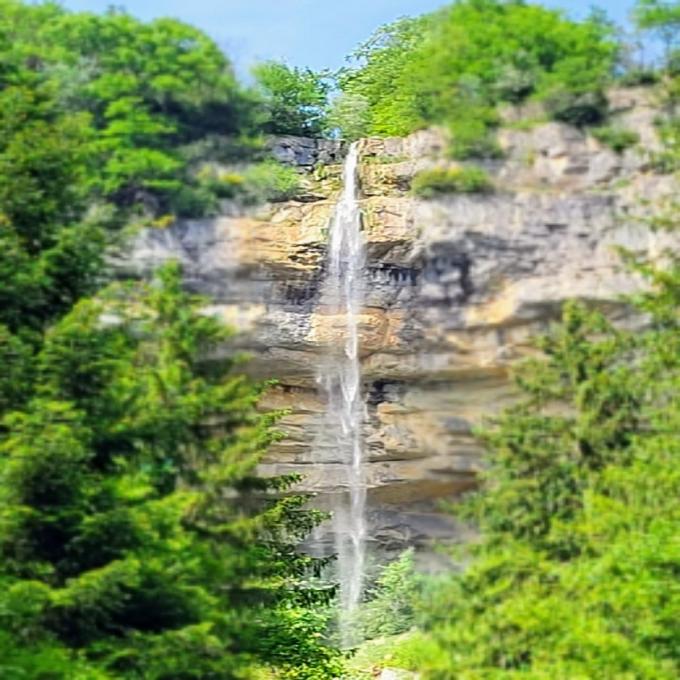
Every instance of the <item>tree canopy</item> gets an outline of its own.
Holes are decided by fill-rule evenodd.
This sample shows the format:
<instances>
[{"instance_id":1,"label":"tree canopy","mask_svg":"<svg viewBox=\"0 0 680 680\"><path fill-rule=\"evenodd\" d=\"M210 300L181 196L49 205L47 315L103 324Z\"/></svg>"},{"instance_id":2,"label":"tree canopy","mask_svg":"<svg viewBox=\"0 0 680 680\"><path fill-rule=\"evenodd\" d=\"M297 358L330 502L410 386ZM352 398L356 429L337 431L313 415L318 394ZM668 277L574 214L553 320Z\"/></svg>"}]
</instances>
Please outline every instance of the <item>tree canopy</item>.
<instances>
[{"instance_id":1,"label":"tree canopy","mask_svg":"<svg viewBox=\"0 0 680 680\"><path fill-rule=\"evenodd\" d=\"M499 102L517 102L530 98L553 101L556 116L568 115L567 106L588 107L594 117L596 99L611 73L618 47L609 25L597 16L581 22L567 19L562 12L522 2L494 0L460 0L437 12L415 19L403 19L382 28L353 54L355 65L340 75L343 91L364 97L370 105L368 132L375 134L406 134L421 126L434 123L447 123L461 136L463 145L475 138L483 137L484 128L494 122L493 106ZM477 124L482 131L469 130Z\"/></svg>"},{"instance_id":2,"label":"tree canopy","mask_svg":"<svg viewBox=\"0 0 680 680\"><path fill-rule=\"evenodd\" d=\"M13 680L239 678L261 676L328 679L340 673L339 653L327 644L325 611L334 589L316 578L324 564L297 551L298 544L322 516L305 508L306 498L289 492L293 478L261 479L255 466L276 434L277 413L262 412L257 405L264 386L245 378L236 351L229 351L231 331L203 312L206 302L183 291L180 268L169 263L150 280L113 283L105 249L120 240L139 209L153 217L204 191L189 165L195 143L210 147L213 136L236 140L227 153L238 153L239 138L253 131L250 95L236 84L228 60L203 33L172 19L145 24L116 9L102 15L70 13L53 3L31 5L0 0L0 500L0 676ZM229 358L205 361L218 344ZM290 192L291 178L276 167L278 181ZM259 168L259 184L271 181Z\"/></svg>"}]
</instances>

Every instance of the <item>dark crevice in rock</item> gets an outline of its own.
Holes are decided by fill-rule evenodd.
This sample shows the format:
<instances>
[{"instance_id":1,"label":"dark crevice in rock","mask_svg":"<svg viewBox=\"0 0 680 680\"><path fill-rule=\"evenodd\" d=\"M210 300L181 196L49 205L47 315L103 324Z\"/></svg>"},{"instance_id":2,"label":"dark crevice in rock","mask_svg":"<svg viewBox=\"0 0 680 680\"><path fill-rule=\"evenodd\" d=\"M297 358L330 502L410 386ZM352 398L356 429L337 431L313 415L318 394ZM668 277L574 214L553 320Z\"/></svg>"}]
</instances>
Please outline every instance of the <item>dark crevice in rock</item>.
<instances>
[{"instance_id":1,"label":"dark crevice in rock","mask_svg":"<svg viewBox=\"0 0 680 680\"><path fill-rule=\"evenodd\" d=\"M368 267L367 272L367 278L371 283L394 284L398 286L414 286L418 284L421 276L421 271L412 267L405 267L388 263L378 263Z\"/></svg>"},{"instance_id":2,"label":"dark crevice in rock","mask_svg":"<svg viewBox=\"0 0 680 680\"><path fill-rule=\"evenodd\" d=\"M472 296L474 289L471 277L471 261L469 255L463 252L447 252L431 256L426 262L423 272L423 278L427 286L427 296L430 300L449 305L462 305Z\"/></svg>"},{"instance_id":3,"label":"dark crevice in rock","mask_svg":"<svg viewBox=\"0 0 680 680\"><path fill-rule=\"evenodd\" d=\"M280 294L283 301L284 309L291 307L301 307L310 308L314 306L319 296L319 280L313 280L305 282L281 285L280 288Z\"/></svg>"},{"instance_id":4,"label":"dark crevice in rock","mask_svg":"<svg viewBox=\"0 0 680 680\"><path fill-rule=\"evenodd\" d=\"M369 408L374 408L381 403L388 402L395 402L399 400L402 395L406 392L406 384L399 381L392 381L377 379L367 386L366 393L366 401Z\"/></svg>"}]
</instances>

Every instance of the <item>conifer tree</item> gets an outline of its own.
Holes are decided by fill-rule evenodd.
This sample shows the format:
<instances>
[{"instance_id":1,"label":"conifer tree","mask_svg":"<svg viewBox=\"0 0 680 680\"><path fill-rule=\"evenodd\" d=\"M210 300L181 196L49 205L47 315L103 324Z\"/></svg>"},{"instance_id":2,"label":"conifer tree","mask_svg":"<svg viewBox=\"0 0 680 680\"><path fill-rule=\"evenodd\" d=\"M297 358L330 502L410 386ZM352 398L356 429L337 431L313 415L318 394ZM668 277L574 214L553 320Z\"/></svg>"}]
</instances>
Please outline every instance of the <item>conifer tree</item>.
<instances>
[{"instance_id":1,"label":"conifer tree","mask_svg":"<svg viewBox=\"0 0 680 680\"><path fill-rule=\"evenodd\" d=\"M321 678L338 675L338 654L324 644L325 621L317 605L327 603L333 589L316 587L314 575L323 565L295 549L320 516L304 509L305 498L289 494L290 479L261 480L254 467L275 434L276 414L259 413L257 402L262 388L240 375L237 359L208 357L213 347L228 341L228 331L199 311L203 303L183 292L178 268L165 268L153 284L119 284L95 295L111 275L104 265L104 253L127 215L126 206L102 204L102 148L117 158L128 151L105 112L132 113L115 83L137 87L164 110L157 115L182 118L183 142L224 127L224 111L234 109L238 89L217 46L196 31L170 20L147 26L115 11L105 16L71 15L51 3L33 6L0 0L0 435L0 677L10 680L96 680L106 678L245 678L266 667L278 677ZM140 53L146 59L140 79L164 90L164 95L121 77ZM126 118L127 133L144 136L144 113ZM193 47L202 59L186 70L186 49ZM159 78L156 68L180 71L175 79ZM178 48L160 62L153 55L171 45ZM104 33L117 44L112 51L99 40ZM144 154L130 154L148 169ZM87 57L101 58L99 70ZM140 50L128 49L133 37Z\"/></svg>"},{"instance_id":2,"label":"conifer tree","mask_svg":"<svg viewBox=\"0 0 680 680\"><path fill-rule=\"evenodd\" d=\"M323 644L324 621L311 607L330 598L331 592L310 586L309 574L322 566L294 549L319 517L303 509L304 497L271 495L271 490L285 491L291 479L261 480L255 476L255 464L276 434L271 426L277 415L256 410L260 387L232 371L234 359L205 363L205 356L227 337L217 320L201 314L198 301L182 291L179 268L169 265L155 283L111 287L95 299L84 300L49 332L38 359L39 387L26 408L4 416L6 434L0 446L0 573L4 585L0 613L6 643L27 652L30 662L50 652L84 665L84 678L238 678L250 668L269 665L289 677L327 677L338 671L337 655Z\"/></svg>"},{"instance_id":3,"label":"conifer tree","mask_svg":"<svg viewBox=\"0 0 680 680\"><path fill-rule=\"evenodd\" d=\"M652 263L623 252L625 261L648 281L645 291L627 300L645 321L644 331L619 331L603 315L571 303L565 306L562 323L538 343L543 355L519 366L516 377L524 399L489 424L480 434L488 446L488 465L480 492L465 503L461 513L478 522L481 540L473 547L470 566L438 591L430 606L430 635L436 650L423 665L431 678L637 678L645 680L670 680L680 675L680 590L676 579L680 568L680 467L680 257L672 252ZM677 206L671 199L669 211L658 201L650 221L650 228L678 229ZM677 149L667 146L667 152L677 164Z\"/></svg>"},{"instance_id":4,"label":"conifer tree","mask_svg":"<svg viewBox=\"0 0 680 680\"><path fill-rule=\"evenodd\" d=\"M439 591L432 602L431 627L439 652L425 662L429 678L461 678L628 677L671 680L679 672L677 617L680 607L676 576L680 563L677 459L680 452L680 352L680 272L677 267L663 271L648 267L655 288L637 302L652 316L649 331L633 338L613 329L599 314L568 304L562 323L542 345L546 357L528 362L518 370L518 383L527 400L504 413L482 433L489 446L489 465L482 490L466 504L466 514L478 522L482 536L472 551L473 563Z\"/></svg>"}]
</instances>

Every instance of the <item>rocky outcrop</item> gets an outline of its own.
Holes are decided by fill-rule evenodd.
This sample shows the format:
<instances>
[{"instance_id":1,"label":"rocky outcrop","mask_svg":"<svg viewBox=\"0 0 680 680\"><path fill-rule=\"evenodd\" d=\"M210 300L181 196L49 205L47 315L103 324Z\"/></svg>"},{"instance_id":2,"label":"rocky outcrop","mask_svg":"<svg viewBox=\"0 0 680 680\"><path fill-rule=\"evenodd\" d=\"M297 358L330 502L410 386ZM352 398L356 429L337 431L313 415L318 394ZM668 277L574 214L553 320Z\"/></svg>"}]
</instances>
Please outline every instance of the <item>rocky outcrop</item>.
<instances>
[{"instance_id":1,"label":"rocky outcrop","mask_svg":"<svg viewBox=\"0 0 680 680\"><path fill-rule=\"evenodd\" d=\"M268 148L274 158L280 162L305 170L310 171L321 165L341 164L345 149L345 144L340 141L321 139L316 139L294 136L279 136L271 139L268 144Z\"/></svg>"},{"instance_id":2,"label":"rocky outcrop","mask_svg":"<svg viewBox=\"0 0 680 680\"><path fill-rule=\"evenodd\" d=\"M405 138L361 141L362 204L368 252L366 303L360 317L361 351L367 399L366 440L372 538L388 549L398 550L407 543L425 543L433 538L465 536L465 530L437 511L437 501L471 488L484 457L472 434L473 425L512 401L514 395L507 369L529 351L528 338L547 327L567 298L581 298L626 320L628 312L620 297L642 284L622 268L616 250L619 246L655 257L676 244L669 235L653 232L644 224L645 198L658 202L675 190L672 178L655 173L648 153L634 147L619 155L582 131L553 122L529 128L505 127L498 136L506 157L485 164L496 186L492 194L450 196L430 201L416 200L409 192L411 180L419 169L452 163L445 158L446 139L434 129ZM188 286L212 298L211 311L241 330L236 343L254 354L249 369L258 376L277 377L281 384L267 397L267 406L291 409L281 424L288 437L274 446L262 467L264 474L302 472L304 488L316 492L322 508L332 495L346 492L332 448L323 438L324 408L314 380L327 343L337 342L342 324L324 298L320 284L324 274L328 222L336 199L328 183L318 182L315 201L295 201L266 207L251 216L189 221L139 235L126 266L139 275L170 257L183 261ZM300 165L307 175L336 173L343 147L336 142L320 143L286 139L274 151L281 160ZM612 105L621 124L634 129L651 149L656 143L653 121L658 112L647 90L612 92Z\"/></svg>"}]
</instances>

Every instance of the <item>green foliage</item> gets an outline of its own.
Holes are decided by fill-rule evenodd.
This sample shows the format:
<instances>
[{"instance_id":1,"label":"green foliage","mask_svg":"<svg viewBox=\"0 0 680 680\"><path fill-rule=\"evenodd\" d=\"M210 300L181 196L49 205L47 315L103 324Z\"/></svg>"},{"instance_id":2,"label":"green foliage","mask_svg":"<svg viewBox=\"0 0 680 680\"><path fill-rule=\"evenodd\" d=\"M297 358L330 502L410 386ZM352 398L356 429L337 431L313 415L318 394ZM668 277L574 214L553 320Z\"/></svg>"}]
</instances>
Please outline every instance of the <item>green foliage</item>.
<instances>
[{"instance_id":1,"label":"green foliage","mask_svg":"<svg viewBox=\"0 0 680 680\"><path fill-rule=\"evenodd\" d=\"M429 636L414 629L408 632L398 635L369 640L360 645L356 651L347 662L346 677L351 680L368 680L375 677L380 670L385 668L416 672L432 660L433 656L441 652Z\"/></svg>"},{"instance_id":2,"label":"green foliage","mask_svg":"<svg viewBox=\"0 0 680 680\"><path fill-rule=\"evenodd\" d=\"M325 621L310 610L314 603L326 604L333 591L316 587L310 579L324 564L296 552L295 545L317 523L319 515L302 510L306 499L290 495L278 500L266 490L284 491L292 480L254 478L255 467L263 451L277 435L271 426L277 414L257 412L259 388L234 371L234 359L204 366L203 356L230 335L216 320L201 313L198 300L181 291L179 268L169 265L152 285L112 286L95 299L82 301L50 330L37 357L38 383L26 408L5 414L0 452L0 575L5 586L0 601L3 629L34 664L46 653L60 660L81 658L94 677L196 678L229 677L252 665L273 666L285 677L331 677L339 672L338 655L322 643Z\"/></svg>"},{"instance_id":3,"label":"green foliage","mask_svg":"<svg viewBox=\"0 0 680 680\"><path fill-rule=\"evenodd\" d=\"M43 142L29 154L35 158L54 152L64 136L89 134L94 160L86 172L87 183L100 197L128 210L138 208L155 215L173 212L186 213L189 208L199 214L209 206L193 183L193 174L182 149L207 138L252 136L258 132L259 104L237 84L230 63L211 39L196 29L173 19L158 19L146 24L115 8L102 15L69 12L56 4L26 4L11 0L0 0L0 79L16 88L36 88L38 84L55 99L57 107L64 115L60 136L26 130L27 135ZM16 90L3 93L3 108L11 110L23 105ZM46 199L34 205L49 207ZM60 200L71 200L66 191Z\"/></svg>"},{"instance_id":4,"label":"green foliage","mask_svg":"<svg viewBox=\"0 0 680 680\"><path fill-rule=\"evenodd\" d=\"M494 159L501 158L503 153L495 138L493 131L499 121L494 109L488 106L476 105L468 101L457 109L460 115L453 116L448 128L451 134L450 157L459 160L482 159Z\"/></svg>"},{"instance_id":5,"label":"green foliage","mask_svg":"<svg viewBox=\"0 0 680 680\"><path fill-rule=\"evenodd\" d=\"M438 168L419 171L415 176L412 183L412 193L421 198L430 199L447 194L464 193L478 193L490 191L492 186L488 176L481 168L471 167L449 168Z\"/></svg>"},{"instance_id":6,"label":"green foliage","mask_svg":"<svg viewBox=\"0 0 680 680\"><path fill-rule=\"evenodd\" d=\"M671 118L659 121L657 127L659 135L663 143L661 150L652 153L652 160L657 171L663 173L674 173L680 170L680 117L675 116Z\"/></svg>"},{"instance_id":7,"label":"green foliage","mask_svg":"<svg viewBox=\"0 0 680 680\"><path fill-rule=\"evenodd\" d=\"M601 91L580 92L559 87L546 98L545 103L548 113L556 120L580 127L601 124L606 118L608 111L608 103L606 97Z\"/></svg>"},{"instance_id":8,"label":"green foliage","mask_svg":"<svg viewBox=\"0 0 680 680\"><path fill-rule=\"evenodd\" d=\"M594 120L593 111L601 112L601 91L612 71L617 49L609 24L596 15L582 22L570 21L560 12L529 4L494 0L459 0L438 12L416 19L404 19L382 28L352 55L357 66L341 72L340 83L344 93L363 96L369 105L369 132L380 135L404 135L428 124L441 123L460 128L463 139L484 141L495 123L494 108L500 102L520 102L529 97L552 101L555 115L561 119ZM469 156L476 152L474 144L462 152ZM488 148L483 144L481 154L487 156Z\"/></svg>"},{"instance_id":9,"label":"green foliage","mask_svg":"<svg viewBox=\"0 0 680 680\"><path fill-rule=\"evenodd\" d=\"M266 161L249 167L243 174L243 194L246 202L259 203L267 201L282 201L292 199L300 191L300 177L297 171L293 168L274 161Z\"/></svg>"},{"instance_id":10,"label":"green foliage","mask_svg":"<svg viewBox=\"0 0 680 680\"><path fill-rule=\"evenodd\" d=\"M639 134L634 131L628 130L620 127L610 126L595 128L591 132L594 137L602 143L608 146L617 153L622 153L627 149L637 144L640 140Z\"/></svg>"},{"instance_id":11,"label":"green foliage","mask_svg":"<svg viewBox=\"0 0 680 680\"><path fill-rule=\"evenodd\" d=\"M666 48L666 58L670 57L673 49L677 45L680 34L680 4L675 0L637 0L633 15L638 27L656 34L662 41Z\"/></svg>"},{"instance_id":12,"label":"green foliage","mask_svg":"<svg viewBox=\"0 0 680 680\"><path fill-rule=\"evenodd\" d=\"M620 79L619 81L621 85L628 87L645 86L649 86L657 84L660 80L660 76L658 72L652 69L636 67L626 71Z\"/></svg>"},{"instance_id":13,"label":"green foliage","mask_svg":"<svg viewBox=\"0 0 680 680\"><path fill-rule=\"evenodd\" d=\"M326 127L325 119L328 93L330 87L325 74L295 67L290 67L285 64L273 61L257 64L253 71L257 84L258 91L264 103L265 111L264 127L266 131L277 134L285 134L303 136L318 136Z\"/></svg>"},{"instance_id":14,"label":"green foliage","mask_svg":"<svg viewBox=\"0 0 680 680\"><path fill-rule=\"evenodd\" d=\"M94 215L86 219L88 192L87 177L94 158L90 148L91 132L87 117L62 113L48 89L38 82L19 86L10 85L0 90L0 278L0 355L3 359L3 376L0 380L0 408L22 402L30 382L31 356L44 328L63 313L82 295L93 291L101 277L102 256L105 239L101 221Z\"/></svg>"},{"instance_id":15,"label":"green foliage","mask_svg":"<svg viewBox=\"0 0 680 680\"><path fill-rule=\"evenodd\" d=\"M361 604L353 623L361 629L361 636L365 639L372 639L383 636L392 636L405 632L415 624L415 605L421 590L421 580L415 569L414 550L409 548L396 560L383 567L374 584L367 590L365 602Z\"/></svg>"},{"instance_id":16,"label":"green foliage","mask_svg":"<svg viewBox=\"0 0 680 680\"><path fill-rule=\"evenodd\" d=\"M344 69L339 76L339 83L344 94L361 98L361 102L368 102L368 112L363 114L369 134L378 135L406 135L418 127L421 121L416 108L416 94L410 86L409 75L410 65L416 49L423 39L429 19L423 16L416 19L404 18L378 29L375 34L350 55L357 65L354 69Z\"/></svg>"},{"instance_id":17,"label":"green foliage","mask_svg":"<svg viewBox=\"0 0 680 680\"><path fill-rule=\"evenodd\" d=\"M299 174L295 169L272 160L268 160L237 170L231 170L209 167L202 172L201 179L211 192L221 198L234 198L248 205L255 205L269 201L273 202L289 200L299 193L301 183Z\"/></svg>"},{"instance_id":18,"label":"green foliage","mask_svg":"<svg viewBox=\"0 0 680 680\"><path fill-rule=\"evenodd\" d=\"M475 550L474 565L437 593L433 634L441 649L438 661L430 665L430 677L605 677L670 678L678 675L678 630L673 623L680 601L672 583L680 561L677 540L680 516L673 500L680 490L680 479L672 461L678 455L678 357L656 343L663 339L678 348L677 305L680 282L676 272L664 280L672 288L660 288L651 306L659 324L669 311L669 293L675 307L675 328L657 326L644 340L624 337L599 316L573 306L566 308L563 326L542 344L547 359L532 361L518 373L519 384L527 396L526 401L507 412L484 435L492 453L484 491L468 507L482 528L483 540ZM634 364L630 353L633 347L640 363Z\"/></svg>"},{"instance_id":19,"label":"green foliage","mask_svg":"<svg viewBox=\"0 0 680 680\"><path fill-rule=\"evenodd\" d=\"M676 622L680 604L677 575L680 564L680 513L677 502L680 480L677 464L680 445L680 266L676 253L667 252L663 268L623 254L630 267L647 280L647 289L628 301L649 321L645 330L632 333L614 328L602 315L570 303L565 309L562 324L538 344L543 354L519 367L516 381L525 399L493 421L481 434L490 451L483 489L464 505L462 514L478 522L482 539L472 550L473 561L466 571L435 590L425 604L437 650L419 667L431 678L465 678L624 677L669 680L680 674L680 636ZM649 226L659 229L678 229L677 206L672 201L667 215L660 205ZM668 145L666 153L677 162L677 147Z\"/></svg>"},{"instance_id":20,"label":"green foliage","mask_svg":"<svg viewBox=\"0 0 680 680\"><path fill-rule=\"evenodd\" d=\"M204 359L229 340L229 332L202 311L206 303L183 292L179 269L169 265L151 283L117 284L96 293L108 280L103 251L134 211L163 214L179 205L184 215L201 214L217 201L190 169L196 148L208 148L222 160L249 158L261 148L249 130L249 113L225 59L208 38L177 21L161 20L146 25L115 9L102 16L69 13L53 3L30 5L0 0L0 407L0 674L3 678L55 680L233 678L266 672L281 678L336 678L341 671L338 653L325 644L326 621L319 611L326 608L334 590L316 582L324 563L298 553L296 547L322 515L305 510L306 499L288 493L294 478L259 479L254 471L262 453L278 435L272 428L278 414L257 410L262 387L240 375L237 359ZM267 165L252 170L251 191L279 197L295 190L291 172ZM234 144L223 142L233 132Z\"/></svg>"},{"instance_id":21,"label":"green foliage","mask_svg":"<svg viewBox=\"0 0 680 680\"><path fill-rule=\"evenodd\" d=\"M340 93L333 101L328 112L327 123L330 130L337 130L347 141L354 141L369 134L370 126L369 122L370 110L370 104L366 97L360 94Z\"/></svg>"}]
</instances>

